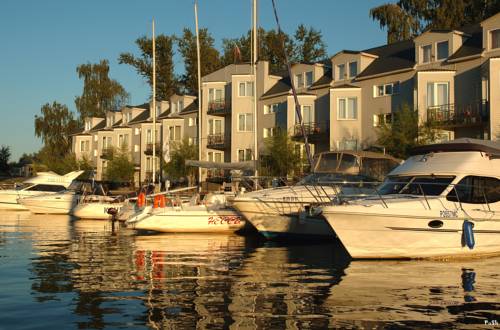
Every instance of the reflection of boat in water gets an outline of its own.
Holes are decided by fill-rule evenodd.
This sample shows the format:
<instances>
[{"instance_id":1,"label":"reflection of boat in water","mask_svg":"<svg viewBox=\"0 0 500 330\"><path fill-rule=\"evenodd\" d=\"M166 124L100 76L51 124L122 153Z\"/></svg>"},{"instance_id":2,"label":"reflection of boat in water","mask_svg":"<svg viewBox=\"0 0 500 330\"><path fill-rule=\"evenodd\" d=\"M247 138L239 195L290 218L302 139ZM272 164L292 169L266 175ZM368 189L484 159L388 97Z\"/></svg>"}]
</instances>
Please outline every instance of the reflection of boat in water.
<instances>
[{"instance_id":1,"label":"reflection of boat in water","mask_svg":"<svg viewBox=\"0 0 500 330\"><path fill-rule=\"evenodd\" d=\"M330 328L338 327L383 328L385 323L413 328L431 328L437 325L447 328L453 328L458 323L483 324L487 315L494 316L491 312L498 309L498 277L500 266L500 258L489 259L477 259L448 261L359 261L351 262L340 282L331 288L328 299L324 302L323 307L336 317L331 319Z\"/></svg>"},{"instance_id":2,"label":"reflection of boat in water","mask_svg":"<svg viewBox=\"0 0 500 330\"><path fill-rule=\"evenodd\" d=\"M273 239L292 238L334 238L335 234L324 218L315 216L307 217L297 216L298 212L310 210L311 205L329 203L340 195L349 198L373 194L373 185L382 180L388 172L399 164L398 160L388 155L373 152L359 151L330 151L319 153L316 158L312 173L294 186L274 188L243 194L234 198L232 204L239 211L267 238ZM351 184L338 184L346 181Z\"/></svg>"}]
</instances>

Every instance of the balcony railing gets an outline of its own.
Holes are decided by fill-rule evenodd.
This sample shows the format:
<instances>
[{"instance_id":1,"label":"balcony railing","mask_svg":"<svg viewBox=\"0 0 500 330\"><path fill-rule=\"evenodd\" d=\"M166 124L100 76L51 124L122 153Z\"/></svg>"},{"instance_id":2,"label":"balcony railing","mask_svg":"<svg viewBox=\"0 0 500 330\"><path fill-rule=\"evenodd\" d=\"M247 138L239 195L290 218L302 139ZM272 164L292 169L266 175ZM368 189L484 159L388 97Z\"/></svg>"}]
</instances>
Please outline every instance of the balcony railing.
<instances>
[{"instance_id":1,"label":"balcony railing","mask_svg":"<svg viewBox=\"0 0 500 330\"><path fill-rule=\"evenodd\" d=\"M329 132L329 120L324 122L318 123L314 122L304 123L304 128L305 134L309 137L307 138L312 140L321 138L325 136L328 136ZM300 123L294 126L294 131L293 138L297 140L301 140L304 138L302 132Z\"/></svg>"},{"instance_id":2,"label":"balcony railing","mask_svg":"<svg viewBox=\"0 0 500 330\"><path fill-rule=\"evenodd\" d=\"M489 106L488 101L482 100L477 102L463 105L459 104L450 104L428 107L427 110L427 116L429 121L440 127L447 128L481 126L488 122L489 122Z\"/></svg>"},{"instance_id":3,"label":"balcony railing","mask_svg":"<svg viewBox=\"0 0 500 330\"><path fill-rule=\"evenodd\" d=\"M101 157L102 159L111 160L113 157L114 151L115 150L111 147L107 148L103 148L101 153Z\"/></svg>"},{"instance_id":4,"label":"balcony railing","mask_svg":"<svg viewBox=\"0 0 500 330\"><path fill-rule=\"evenodd\" d=\"M217 100L213 100L208 102L208 107L207 114L214 115L226 115L230 113L230 107L228 102L227 104L225 99L221 99Z\"/></svg>"},{"instance_id":5,"label":"balcony railing","mask_svg":"<svg viewBox=\"0 0 500 330\"><path fill-rule=\"evenodd\" d=\"M156 153L160 153L161 151L160 147L160 143L158 142L154 144L151 142L150 142L146 144L146 147L144 151L144 154L148 155L152 155L153 153L153 145L155 145L155 149Z\"/></svg>"},{"instance_id":6,"label":"balcony railing","mask_svg":"<svg viewBox=\"0 0 500 330\"><path fill-rule=\"evenodd\" d=\"M211 134L213 135L208 135L207 140L207 147L213 149L225 149L229 147L230 143L230 137L223 134Z\"/></svg>"}]
</instances>

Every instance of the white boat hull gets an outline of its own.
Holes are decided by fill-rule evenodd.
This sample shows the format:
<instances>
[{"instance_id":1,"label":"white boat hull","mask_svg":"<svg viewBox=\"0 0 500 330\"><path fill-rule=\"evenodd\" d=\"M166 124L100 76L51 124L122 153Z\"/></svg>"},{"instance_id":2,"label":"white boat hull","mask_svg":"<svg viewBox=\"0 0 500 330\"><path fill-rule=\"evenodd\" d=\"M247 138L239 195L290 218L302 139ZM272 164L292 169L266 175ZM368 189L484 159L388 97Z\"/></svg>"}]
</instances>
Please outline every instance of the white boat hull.
<instances>
[{"instance_id":1,"label":"white boat hull","mask_svg":"<svg viewBox=\"0 0 500 330\"><path fill-rule=\"evenodd\" d=\"M33 213L38 214L70 214L74 208L78 203L78 195L72 194L64 193L62 194L56 194L36 196L34 197L23 198L19 200L22 205L28 209Z\"/></svg>"},{"instance_id":2,"label":"white boat hull","mask_svg":"<svg viewBox=\"0 0 500 330\"><path fill-rule=\"evenodd\" d=\"M114 203L98 202L93 203L80 203L74 208L72 213L75 217L83 219L109 220L113 217L107 213L109 209L113 208L119 211L123 205L123 203Z\"/></svg>"},{"instance_id":3,"label":"white boat hull","mask_svg":"<svg viewBox=\"0 0 500 330\"><path fill-rule=\"evenodd\" d=\"M500 254L500 218L498 213L483 210L467 211L468 217L460 211L448 211L440 214L439 208L418 211L414 210L413 214L409 214L412 208L382 209L372 206L373 210L369 213L366 206L362 206L365 210L360 210L355 207L345 206L333 206L325 208L323 214L338 236L349 253L354 258L439 258L472 256ZM473 229L475 244L472 249L464 244L463 229L463 222L467 219L475 224ZM431 221L442 225L438 228L431 228ZM440 217L441 214L447 216L454 213L457 217Z\"/></svg>"},{"instance_id":4,"label":"white boat hull","mask_svg":"<svg viewBox=\"0 0 500 330\"><path fill-rule=\"evenodd\" d=\"M153 211L148 215L145 215L135 221L127 221L127 226L140 230L148 230L162 232L168 232L187 233L191 232L202 233L231 233L242 229L245 225L245 219L235 211L230 209L207 210L202 206L189 210L178 208L173 208L157 209Z\"/></svg>"},{"instance_id":5,"label":"white boat hull","mask_svg":"<svg viewBox=\"0 0 500 330\"><path fill-rule=\"evenodd\" d=\"M48 193L41 191L25 191L5 190L0 192L0 210L29 210L17 201L19 200L17 199L22 198L36 196Z\"/></svg>"}]
</instances>

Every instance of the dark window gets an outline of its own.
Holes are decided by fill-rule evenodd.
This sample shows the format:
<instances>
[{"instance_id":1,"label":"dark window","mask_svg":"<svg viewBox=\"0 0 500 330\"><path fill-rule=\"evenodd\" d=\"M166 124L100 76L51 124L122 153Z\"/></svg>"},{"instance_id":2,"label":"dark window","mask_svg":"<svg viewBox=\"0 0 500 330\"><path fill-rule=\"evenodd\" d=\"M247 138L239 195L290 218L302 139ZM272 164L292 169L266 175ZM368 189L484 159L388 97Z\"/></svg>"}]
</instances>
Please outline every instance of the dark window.
<instances>
[{"instance_id":1,"label":"dark window","mask_svg":"<svg viewBox=\"0 0 500 330\"><path fill-rule=\"evenodd\" d=\"M500 180L495 178L474 176L468 176L463 178L447 196L447 200L452 201L459 201L463 203L482 204L486 201L489 203L494 203L500 201Z\"/></svg>"},{"instance_id":2,"label":"dark window","mask_svg":"<svg viewBox=\"0 0 500 330\"><path fill-rule=\"evenodd\" d=\"M35 185L27 189L29 191L37 191L54 192L58 192L66 189L64 188L66 187L59 185L55 185L37 184L39 185Z\"/></svg>"},{"instance_id":3,"label":"dark window","mask_svg":"<svg viewBox=\"0 0 500 330\"><path fill-rule=\"evenodd\" d=\"M439 196L449 185L453 181L454 177L389 177L382 185L379 189L380 195L397 194L421 195L432 196Z\"/></svg>"}]
</instances>

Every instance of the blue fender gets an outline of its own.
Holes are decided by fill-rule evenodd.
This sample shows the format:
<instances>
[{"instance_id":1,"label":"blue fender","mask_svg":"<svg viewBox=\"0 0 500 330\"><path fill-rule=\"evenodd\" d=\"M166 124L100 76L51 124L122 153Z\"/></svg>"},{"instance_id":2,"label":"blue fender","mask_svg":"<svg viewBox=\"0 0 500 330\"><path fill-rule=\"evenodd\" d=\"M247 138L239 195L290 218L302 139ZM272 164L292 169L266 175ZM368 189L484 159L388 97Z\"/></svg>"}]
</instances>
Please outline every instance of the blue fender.
<instances>
[{"instance_id":1,"label":"blue fender","mask_svg":"<svg viewBox=\"0 0 500 330\"><path fill-rule=\"evenodd\" d=\"M474 225L471 221L466 220L465 219L463 223L462 238L462 245L465 246L465 245L469 247L469 249L473 249L475 244L474 235L473 229Z\"/></svg>"}]
</instances>

